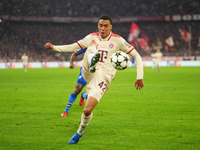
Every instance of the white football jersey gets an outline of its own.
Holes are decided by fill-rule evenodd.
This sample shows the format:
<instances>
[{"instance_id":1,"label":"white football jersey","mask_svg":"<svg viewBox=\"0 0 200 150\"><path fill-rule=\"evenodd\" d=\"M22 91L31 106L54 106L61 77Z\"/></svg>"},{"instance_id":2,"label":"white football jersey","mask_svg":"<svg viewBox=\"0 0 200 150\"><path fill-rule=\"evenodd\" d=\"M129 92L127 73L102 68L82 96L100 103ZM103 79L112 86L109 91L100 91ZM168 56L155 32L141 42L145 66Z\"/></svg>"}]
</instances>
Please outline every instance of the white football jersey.
<instances>
[{"instance_id":1,"label":"white football jersey","mask_svg":"<svg viewBox=\"0 0 200 150\"><path fill-rule=\"evenodd\" d=\"M132 46L128 43L120 36L111 32L109 36L103 40L100 36L98 32L96 32L88 35L84 38L76 43L65 45L53 45L53 51L62 52L72 52L82 49L89 47L89 46L92 42L92 40L95 40L97 43L97 49L98 51L101 55L100 61L98 62L97 67L101 67L105 72L108 75L115 75L116 71L112 66L111 63L111 55L117 51L122 51L128 54L131 53L129 54L135 58L135 59L137 71L137 79L143 79L143 65L142 60L140 56L134 48L133 46Z\"/></svg>"},{"instance_id":2,"label":"white football jersey","mask_svg":"<svg viewBox=\"0 0 200 150\"><path fill-rule=\"evenodd\" d=\"M23 64L26 64L28 61L28 56L22 56L21 58L23 62Z\"/></svg>"},{"instance_id":3,"label":"white football jersey","mask_svg":"<svg viewBox=\"0 0 200 150\"><path fill-rule=\"evenodd\" d=\"M163 55L164 54L160 53L156 52L157 53L151 54L152 59L154 59L160 61Z\"/></svg>"},{"instance_id":4,"label":"white football jersey","mask_svg":"<svg viewBox=\"0 0 200 150\"><path fill-rule=\"evenodd\" d=\"M112 33L110 33L110 34L107 38L103 39L100 37L98 32L96 32L90 34L81 40L77 42L79 46L83 49L89 46L90 43L91 45L92 40L95 40L97 43L97 49L101 56L100 59L98 63L98 67L101 67L103 71L107 74L114 76L116 72L111 63L111 55L117 51L122 51L128 54L129 53L135 49L120 36L116 34Z\"/></svg>"}]
</instances>

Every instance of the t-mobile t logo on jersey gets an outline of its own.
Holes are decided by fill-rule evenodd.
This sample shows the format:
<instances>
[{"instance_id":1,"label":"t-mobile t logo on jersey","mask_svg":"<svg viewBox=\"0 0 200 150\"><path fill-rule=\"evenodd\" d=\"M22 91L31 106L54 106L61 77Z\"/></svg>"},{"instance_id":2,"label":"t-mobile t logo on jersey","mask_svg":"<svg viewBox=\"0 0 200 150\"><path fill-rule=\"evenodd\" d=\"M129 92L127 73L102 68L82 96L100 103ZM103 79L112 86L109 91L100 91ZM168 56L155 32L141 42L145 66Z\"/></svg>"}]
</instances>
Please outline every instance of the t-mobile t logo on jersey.
<instances>
[{"instance_id":1,"label":"t-mobile t logo on jersey","mask_svg":"<svg viewBox=\"0 0 200 150\"><path fill-rule=\"evenodd\" d=\"M99 53L100 51L101 57L99 61L100 62L105 62L102 60L107 59L108 53L108 51L102 50L98 50Z\"/></svg>"}]
</instances>

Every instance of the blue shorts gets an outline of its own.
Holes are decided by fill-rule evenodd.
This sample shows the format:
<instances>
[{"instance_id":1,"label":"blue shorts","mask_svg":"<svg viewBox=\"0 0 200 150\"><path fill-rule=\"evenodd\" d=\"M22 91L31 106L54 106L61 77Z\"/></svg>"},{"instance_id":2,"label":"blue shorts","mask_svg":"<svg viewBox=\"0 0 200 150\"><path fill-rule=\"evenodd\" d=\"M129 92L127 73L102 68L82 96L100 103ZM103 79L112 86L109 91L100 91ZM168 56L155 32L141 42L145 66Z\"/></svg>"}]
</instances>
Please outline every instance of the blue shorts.
<instances>
[{"instance_id":1,"label":"blue shorts","mask_svg":"<svg viewBox=\"0 0 200 150\"><path fill-rule=\"evenodd\" d=\"M84 87L87 83L83 77L82 74L82 66L80 69L80 73L78 79L77 78L77 83L82 84Z\"/></svg>"}]
</instances>

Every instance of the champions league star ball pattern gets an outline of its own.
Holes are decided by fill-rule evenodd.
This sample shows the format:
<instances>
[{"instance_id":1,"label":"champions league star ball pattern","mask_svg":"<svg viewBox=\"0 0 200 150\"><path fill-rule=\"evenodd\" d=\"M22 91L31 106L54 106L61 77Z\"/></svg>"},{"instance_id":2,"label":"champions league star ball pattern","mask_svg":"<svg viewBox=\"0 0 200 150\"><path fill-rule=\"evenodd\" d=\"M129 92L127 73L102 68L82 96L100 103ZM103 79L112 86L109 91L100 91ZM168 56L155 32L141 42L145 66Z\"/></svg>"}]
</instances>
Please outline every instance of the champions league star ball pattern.
<instances>
[{"instance_id":1,"label":"champions league star ball pattern","mask_svg":"<svg viewBox=\"0 0 200 150\"><path fill-rule=\"evenodd\" d=\"M119 51L121 52L114 52L116 53L112 54L111 59L111 63L115 69L119 70L123 70L127 68L128 65L130 60L129 59L128 55L126 53Z\"/></svg>"}]
</instances>

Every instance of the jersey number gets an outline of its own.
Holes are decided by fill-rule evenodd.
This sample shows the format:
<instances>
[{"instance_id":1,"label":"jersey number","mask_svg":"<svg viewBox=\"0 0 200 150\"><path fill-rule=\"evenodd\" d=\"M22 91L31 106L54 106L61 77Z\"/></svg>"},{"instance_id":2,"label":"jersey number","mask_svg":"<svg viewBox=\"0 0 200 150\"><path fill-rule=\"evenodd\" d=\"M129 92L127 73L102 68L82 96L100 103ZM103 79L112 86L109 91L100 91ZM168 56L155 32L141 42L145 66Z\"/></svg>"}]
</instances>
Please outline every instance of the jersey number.
<instances>
[{"instance_id":1,"label":"jersey number","mask_svg":"<svg viewBox=\"0 0 200 150\"><path fill-rule=\"evenodd\" d=\"M99 89L102 89L103 94L107 88L107 84L104 83L104 81L101 82L97 85L101 88Z\"/></svg>"}]
</instances>

